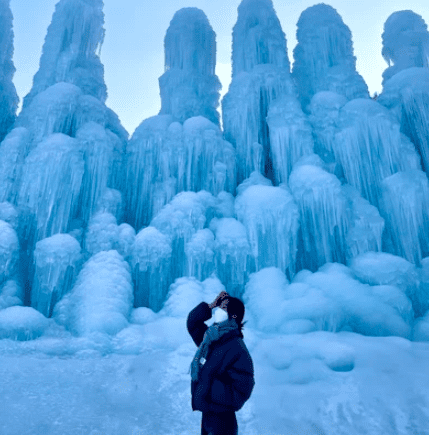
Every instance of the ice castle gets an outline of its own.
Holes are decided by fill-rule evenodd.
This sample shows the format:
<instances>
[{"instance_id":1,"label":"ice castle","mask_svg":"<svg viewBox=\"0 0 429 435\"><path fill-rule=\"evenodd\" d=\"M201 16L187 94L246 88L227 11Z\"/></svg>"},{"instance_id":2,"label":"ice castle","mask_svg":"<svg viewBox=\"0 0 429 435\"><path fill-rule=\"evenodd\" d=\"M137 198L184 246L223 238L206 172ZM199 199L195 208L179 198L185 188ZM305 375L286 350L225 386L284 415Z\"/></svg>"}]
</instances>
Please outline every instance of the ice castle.
<instances>
[{"instance_id":1,"label":"ice castle","mask_svg":"<svg viewBox=\"0 0 429 435\"><path fill-rule=\"evenodd\" d=\"M77 336L98 330L113 335L127 326L134 308L146 307L157 314L185 277L197 283L210 278L218 279L231 295L241 297L253 283L263 286L279 274L286 285L293 282L289 295L300 296L299 286L316 287L319 278L362 289L391 308L398 321L381 328L363 327L360 320L339 322L342 328L366 334L388 334L412 337L415 318L429 326L429 82L429 33L423 19L411 11L395 12L385 23L383 54L389 66L384 74L383 92L377 100L371 99L365 82L356 69L351 32L335 9L322 3L304 10L299 20L292 70L285 36L271 0L242 0L233 32L231 85L222 102L222 129L219 114L221 84L216 74L216 36L204 12L196 8L181 9L173 16L165 37L165 71L159 80L162 107L159 114L143 121L130 138L116 114L105 105L107 94L102 63L99 56L104 36L103 0L60 0L48 29L39 68L20 114L16 118L17 96L12 81L14 71L12 19L8 0L0 0L0 88L2 101L0 121L0 310L14 309L17 318L32 318L37 325L50 317ZM289 316L313 322L320 329L333 329L314 313Z\"/></svg>"}]
</instances>

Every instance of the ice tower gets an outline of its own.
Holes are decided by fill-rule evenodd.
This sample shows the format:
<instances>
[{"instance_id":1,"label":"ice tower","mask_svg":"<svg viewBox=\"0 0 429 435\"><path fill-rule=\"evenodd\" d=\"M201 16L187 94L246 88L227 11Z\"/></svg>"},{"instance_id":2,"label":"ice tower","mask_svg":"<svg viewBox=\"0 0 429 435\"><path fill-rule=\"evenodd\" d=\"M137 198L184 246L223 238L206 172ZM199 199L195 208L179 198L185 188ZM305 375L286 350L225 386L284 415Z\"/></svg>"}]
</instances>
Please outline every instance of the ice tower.
<instances>
[{"instance_id":1,"label":"ice tower","mask_svg":"<svg viewBox=\"0 0 429 435\"><path fill-rule=\"evenodd\" d=\"M2 141L10 128L11 128L15 120L18 103L18 98L15 87L12 81L15 70L12 58L13 56L13 36L12 24L13 18L10 7L10 0L1 0L0 3L0 103L0 141Z\"/></svg>"},{"instance_id":2,"label":"ice tower","mask_svg":"<svg viewBox=\"0 0 429 435\"><path fill-rule=\"evenodd\" d=\"M297 39L298 43L294 50L294 63L292 75L297 85L304 111L306 111L312 96L321 91L331 91L343 95L350 100L356 98L369 98L368 88L362 77L356 71L356 59L353 53L352 36L350 30L335 9L325 4L318 4L303 11L297 23Z\"/></svg>"},{"instance_id":3,"label":"ice tower","mask_svg":"<svg viewBox=\"0 0 429 435\"><path fill-rule=\"evenodd\" d=\"M237 153L237 182L240 183L256 170L274 180L272 161L270 154L270 140L268 126L266 119L271 102L275 99L285 95L295 95L295 88L290 77L290 65L287 55L286 38L276 14L271 0L243 0L238 9L238 19L233 31L232 63L233 67L232 81L229 90L222 102L225 138L235 146Z\"/></svg>"},{"instance_id":4,"label":"ice tower","mask_svg":"<svg viewBox=\"0 0 429 435\"><path fill-rule=\"evenodd\" d=\"M392 13L384 24L384 32L382 36L383 45L382 54L389 66L383 73L383 84L397 73L405 69L415 67L429 67L429 34L427 26L422 17L410 10L405 10Z\"/></svg>"},{"instance_id":5,"label":"ice tower","mask_svg":"<svg viewBox=\"0 0 429 435\"><path fill-rule=\"evenodd\" d=\"M162 108L160 114L168 114L173 116L182 123L189 118L197 116L203 116L219 126L219 115L218 111L221 83L215 74L216 60L216 36L204 12L197 8L183 8L174 15L166 34L164 43L165 47L165 72L159 79Z\"/></svg>"}]
</instances>

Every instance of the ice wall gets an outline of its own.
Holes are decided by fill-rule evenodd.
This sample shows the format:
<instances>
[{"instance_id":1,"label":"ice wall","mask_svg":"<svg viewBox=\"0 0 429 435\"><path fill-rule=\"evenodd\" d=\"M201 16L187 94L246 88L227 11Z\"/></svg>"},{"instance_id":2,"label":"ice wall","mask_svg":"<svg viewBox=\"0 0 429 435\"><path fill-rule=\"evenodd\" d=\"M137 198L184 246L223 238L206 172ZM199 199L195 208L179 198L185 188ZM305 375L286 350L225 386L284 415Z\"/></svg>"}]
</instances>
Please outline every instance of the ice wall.
<instances>
[{"instance_id":1,"label":"ice wall","mask_svg":"<svg viewBox=\"0 0 429 435\"><path fill-rule=\"evenodd\" d=\"M220 129L206 118L200 116L188 119L182 124L175 122L171 115L160 115L145 120L135 132L127 147L126 204L126 213L125 220L138 230L149 224L152 218L178 193L184 191L195 191L206 190L215 195L223 191L233 192L235 188L235 151L231 144L223 139Z\"/></svg>"},{"instance_id":2,"label":"ice wall","mask_svg":"<svg viewBox=\"0 0 429 435\"><path fill-rule=\"evenodd\" d=\"M356 59L353 53L352 35L348 27L334 8L325 4L318 4L303 11L297 23L297 39L298 43L294 50L294 64L292 74L298 88L303 109L307 112L307 107L311 100L312 96L321 91L331 91L343 95L349 100L356 98L369 98L368 89L362 77L356 72Z\"/></svg>"},{"instance_id":3,"label":"ice wall","mask_svg":"<svg viewBox=\"0 0 429 435\"><path fill-rule=\"evenodd\" d=\"M0 108L0 142L2 141L14 123L19 99L13 81L13 77L16 70L13 63L13 54L14 50L13 43L14 36L13 31L13 18L10 6L10 0L1 0L0 3L0 99L1 103Z\"/></svg>"},{"instance_id":4,"label":"ice wall","mask_svg":"<svg viewBox=\"0 0 429 435\"><path fill-rule=\"evenodd\" d=\"M235 146L237 153L237 184L241 182L250 176L253 171L257 171L274 179L270 150L270 139L266 119L271 102L278 97L285 95L295 95L295 88L290 77L290 67L287 55L286 39L276 14L271 0L243 0L238 9L238 19L233 31L233 49L232 53L233 73L231 85L222 102L223 116L223 126L226 139Z\"/></svg>"},{"instance_id":5,"label":"ice wall","mask_svg":"<svg viewBox=\"0 0 429 435\"><path fill-rule=\"evenodd\" d=\"M219 126L219 114L217 110L219 103L221 84L215 73L216 63L216 36L204 12L196 8L183 8L175 13L166 34L164 42L165 50L165 73L159 78L161 101L162 105L160 115L170 114L182 123L189 118L197 116L203 116Z\"/></svg>"},{"instance_id":6,"label":"ice wall","mask_svg":"<svg viewBox=\"0 0 429 435\"><path fill-rule=\"evenodd\" d=\"M405 69L415 67L429 67L429 32L426 24L422 17L410 10L404 10L393 13L389 16L384 25L384 31L382 35L383 48L382 53L383 57L389 66L383 73L383 84L396 74Z\"/></svg>"},{"instance_id":7,"label":"ice wall","mask_svg":"<svg viewBox=\"0 0 429 435\"><path fill-rule=\"evenodd\" d=\"M50 24L42 51L39 70L34 77L33 86L29 94L24 99L23 108L28 107L36 95L45 90L56 83L65 82L73 84L80 88L85 94L92 95L105 103L107 96L107 90L104 81L104 69L98 54L104 39L104 25L103 0L60 0L57 5Z\"/></svg>"}]
</instances>

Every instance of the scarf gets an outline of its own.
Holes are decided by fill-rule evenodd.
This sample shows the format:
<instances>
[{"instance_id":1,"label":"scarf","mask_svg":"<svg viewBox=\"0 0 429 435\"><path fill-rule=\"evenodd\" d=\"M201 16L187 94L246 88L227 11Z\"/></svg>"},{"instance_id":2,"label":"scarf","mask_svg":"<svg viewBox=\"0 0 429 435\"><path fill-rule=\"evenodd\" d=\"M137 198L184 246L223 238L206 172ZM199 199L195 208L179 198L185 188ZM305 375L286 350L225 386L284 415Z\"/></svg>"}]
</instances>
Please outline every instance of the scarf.
<instances>
[{"instance_id":1,"label":"scarf","mask_svg":"<svg viewBox=\"0 0 429 435\"><path fill-rule=\"evenodd\" d=\"M191 364L190 369L191 373L191 377L193 381L198 381L199 373L204 363L208 353L209 345L213 342L217 340L225 334L235 329L238 329L238 325L234 319L227 319L225 321L211 325L206 331L202 342L199 347Z\"/></svg>"}]
</instances>

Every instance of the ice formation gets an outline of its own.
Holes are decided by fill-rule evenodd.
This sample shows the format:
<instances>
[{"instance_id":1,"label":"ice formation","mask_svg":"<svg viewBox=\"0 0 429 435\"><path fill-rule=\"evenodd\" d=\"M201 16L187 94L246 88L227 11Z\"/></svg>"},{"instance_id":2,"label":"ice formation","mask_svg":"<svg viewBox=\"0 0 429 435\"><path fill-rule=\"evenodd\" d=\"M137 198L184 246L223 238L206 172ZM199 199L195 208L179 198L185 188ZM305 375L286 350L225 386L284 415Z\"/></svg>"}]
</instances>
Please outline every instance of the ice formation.
<instances>
[{"instance_id":1,"label":"ice formation","mask_svg":"<svg viewBox=\"0 0 429 435\"><path fill-rule=\"evenodd\" d=\"M80 336L98 332L114 335L127 326L133 303L133 289L129 265L116 250L100 252L89 259L84 265L71 292L65 295L55 306L53 316L57 322L63 325L74 334Z\"/></svg>"},{"instance_id":2,"label":"ice formation","mask_svg":"<svg viewBox=\"0 0 429 435\"><path fill-rule=\"evenodd\" d=\"M348 229L348 218L346 210L346 199L341 188L341 183L338 178L319 167L310 165L300 165L292 171L289 180L289 186L300 211L300 234L302 238L301 267L314 271L327 262L335 262L344 263L346 255L346 236Z\"/></svg>"},{"instance_id":3,"label":"ice formation","mask_svg":"<svg viewBox=\"0 0 429 435\"><path fill-rule=\"evenodd\" d=\"M386 222L387 237L386 248L390 253L401 256L407 260L419 266L423 257L429 256L429 182L425 172L414 170L415 171L399 172L383 180L382 185L382 199L380 207L380 211Z\"/></svg>"},{"instance_id":4,"label":"ice formation","mask_svg":"<svg viewBox=\"0 0 429 435\"><path fill-rule=\"evenodd\" d=\"M81 248L78 242L71 236L67 234L58 234L42 240L37 243L34 253L34 275L31 296L31 305L46 317L51 317L55 305L64 295L70 291L76 274L77 274L81 257Z\"/></svg>"},{"instance_id":5,"label":"ice formation","mask_svg":"<svg viewBox=\"0 0 429 435\"><path fill-rule=\"evenodd\" d=\"M396 117L401 126L401 131L411 139L419 153L424 170L429 174L429 68L409 68L395 74L391 79L384 83L383 91L378 100L382 104L390 110Z\"/></svg>"},{"instance_id":6,"label":"ice formation","mask_svg":"<svg viewBox=\"0 0 429 435\"><path fill-rule=\"evenodd\" d=\"M396 74L402 70L414 67L429 67L429 32L426 24L422 17L410 10L405 10L392 13L384 23L384 32L382 36L383 45L382 54L389 66L383 73L383 84Z\"/></svg>"},{"instance_id":7,"label":"ice formation","mask_svg":"<svg viewBox=\"0 0 429 435\"><path fill-rule=\"evenodd\" d=\"M238 220L243 223L246 228L251 251L254 258L256 270L272 266L277 267L290 276L295 275L295 263L297 251L297 245L299 221L299 210L290 192L286 188L260 185L254 185L249 187L236 197L235 210Z\"/></svg>"},{"instance_id":8,"label":"ice formation","mask_svg":"<svg viewBox=\"0 0 429 435\"><path fill-rule=\"evenodd\" d=\"M215 241L215 237L212 231L205 227L204 229L198 230L187 243L185 247L186 264L187 275L196 277L200 281L202 281L210 276L215 270L214 257Z\"/></svg>"},{"instance_id":9,"label":"ice formation","mask_svg":"<svg viewBox=\"0 0 429 435\"><path fill-rule=\"evenodd\" d=\"M294 50L294 63L292 75L296 82L299 92L303 109L306 111L313 95L321 91L331 91L343 95L349 100L357 98L369 98L368 89L366 83L356 70L356 59L353 53L353 48L351 32L335 9L325 4L318 4L303 11L297 23L297 39L298 43Z\"/></svg>"},{"instance_id":10,"label":"ice formation","mask_svg":"<svg viewBox=\"0 0 429 435\"><path fill-rule=\"evenodd\" d=\"M197 116L203 116L219 126L219 115L218 111L221 83L215 74L216 62L216 36L204 12L196 8L184 8L175 13L167 31L164 43L165 47L165 73L159 80L162 105L160 115L170 114L182 123L188 119Z\"/></svg>"},{"instance_id":11,"label":"ice formation","mask_svg":"<svg viewBox=\"0 0 429 435\"><path fill-rule=\"evenodd\" d=\"M19 256L19 249L20 249L18 236L15 230L7 222L0 220L0 285L10 278L14 276L17 271L17 267Z\"/></svg>"},{"instance_id":12,"label":"ice formation","mask_svg":"<svg viewBox=\"0 0 429 435\"><path fill-rule=\"evenodd\" d=\"M0 310L10 307L23 305L24 293L22 288L19 283L15 280L9 280L0 285Z\"/></svg>"},{"instance_id":13,"label":"ice formation","mask_svg":"<svg viewBox=\"0 0 429 435\"><path fill-rule=\"evenodd\" d=\"M60 0L53 15L44 44L39 69L34 78L32 90L25 98L23 104L24 109L30 105L34 97L56 83L63 82L74 84L86 94L94 96L104 103L107 97L107 91L104 81L104 68L97 53L101 48L104 38L104 25L103 0Z\"/></svg>"},{"instance_id":14,"label":"ice formation","mask_svg":"<svg viewBox=\"0 0 429 435\"><path fill-rule=\"evenodd\" d=\"M286 39L276 14L271 0L243 0L238 9L238 19L233 31L233 51L232 56L233 72L231 85L222 102L223 118L223 126L225 133L225 138L234 145L237 151L237 182L240 183L251 175L254 170L273 178L270 151L270 140L266 119L271 101L284 95L296 95L295 87L290 77L290 67L287 55Z\"/></svg>"},{"instance_id":15,"label":"ice formation","mask_svg":"<svg viewBox=\"0 0 429 435\"><path fill-rule=\"evenodd\" d=\"M270 145L275 181L278 185L287 182L293 166L302 156L312 154L314 149L314 144L311 125L303 112L297 99L293 96L286 96L273 101L270 106L267 118L267 122L269 127Z\"/></svg>"},{"instance_id":16,"label":"ice formation","mask_svg":"<svg viewBox=\"0 0 429 435\"><path fill-rule=\"evenodd\" d=\"M135 132L127 147L126 221L132 225L138 230L149 224L152 218L178 193L185 191L195 191L206 190L216 195L222 191L233 192L235 188L235 151L231 144L223 140L220 129L206 118L199 116L186 120L183 125L175 121L171 115L160 115L145 120Z\"/></svg>"},{"instance_id":17,"label":"ice formation","mask_svg":"<svg viewBox=\"0 0 429 435\"><path fill-rule=\"evenodd\" d=\"M14 36L13 31L13 18L10 6L10 0L1 0L0 5L0 92L1 105L0 110L0 142L2 141L14 123L19 99L13 81L13 77L16 70L13 63L13 40Z\"/></svg>"},{"instance_id":18,"label":"ice formation","mask_svg":"<svg viewBox=\"0 0 429 435\"><path fill-rule=\"evenodd\" d=\"M134 307L149 307L156 312L160 310L165 299L169 286L173 281L170 276L170 271L172 260L172 250L170 238L154 227L150 226L141 230L137 235L131 251L131 264L133 268L133 273L135 286L134 293L135 298L134 303Z\"/></svg>"},{"instance_id":19,"label":"ice formation","mask_svg":"<svg viewBox=\"0 0 429 435\"><path fill-rule=\"evenodd\" d=\"M356 99L344 105L340 110L337 124L338 128L333 145L333 151L337 162L341 165L345 180L359 191L361 195L373 205L378 206L382 180L387 177L399 171L421 169L418 155L412 143L401 133L399 124L389 112L380 104L370 99Z\"/></svg>"}]
</instances>

